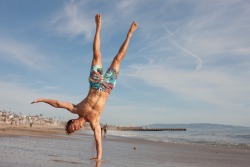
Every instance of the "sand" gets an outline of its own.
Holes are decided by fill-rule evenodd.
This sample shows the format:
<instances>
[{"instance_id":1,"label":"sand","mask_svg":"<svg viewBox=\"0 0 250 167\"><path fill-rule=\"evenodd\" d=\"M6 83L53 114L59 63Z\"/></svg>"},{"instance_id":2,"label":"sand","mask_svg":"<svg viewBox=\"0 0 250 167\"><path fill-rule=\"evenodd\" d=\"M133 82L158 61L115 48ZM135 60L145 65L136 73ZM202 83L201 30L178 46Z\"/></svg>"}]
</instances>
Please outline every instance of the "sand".
<instances>
[{"instance_id":1,"label":"sand","mask_svg":"<svg viewBox=\"0 0 250 167\"><path fill-rule=\"evenodd\" d=\"M49 137L47 136L54 137L60 134L66 134L64 130L64 127L62 126L37 125L32 125L32 127L31 127L28 125L12 125L8 124L0 123L0 137L13 136L25 136L44 137Z\"/></svg>"},{"instance_id":2,"label":"sand","mask_svg":"<svg viewBox=\"0 0 250 167\"><path fill-rule=\"evenodd\" d=\"M95 153L93 137L94 136L85 134L83 131L70 136L65 135L63 127L35 126L31 128L28 126L13 126L0 124L0 150L1 154L0 161L0 166L69 166L74 166L119 167L127 166L130 167L145 167L149 166L166 167L209 167L213 166L224 167L248 167L250 164L250 150L245 148L190 144L166 143L119 137L107 136L103 139L103 160L99 163L89 160Z\"/></svg>"}]
</instances>

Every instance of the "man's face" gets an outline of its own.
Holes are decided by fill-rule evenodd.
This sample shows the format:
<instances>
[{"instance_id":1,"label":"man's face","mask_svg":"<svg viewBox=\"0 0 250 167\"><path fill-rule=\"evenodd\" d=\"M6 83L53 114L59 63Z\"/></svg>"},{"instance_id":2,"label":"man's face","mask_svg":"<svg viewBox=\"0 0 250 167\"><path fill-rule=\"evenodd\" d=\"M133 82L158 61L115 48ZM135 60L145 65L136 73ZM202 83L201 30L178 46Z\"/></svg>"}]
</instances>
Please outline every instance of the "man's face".
<instances>
[{"instance_id":1,"label":"man's face","mask_svg":"<svg viewBox=\"0 0 250 167\"><path fill-rule=\"evenodd\" d=\"M82 128L82 125L80 120L76 119L71 122L73 122L70 126L69 128L72 133Z\"/></svg>"}]
</instances>

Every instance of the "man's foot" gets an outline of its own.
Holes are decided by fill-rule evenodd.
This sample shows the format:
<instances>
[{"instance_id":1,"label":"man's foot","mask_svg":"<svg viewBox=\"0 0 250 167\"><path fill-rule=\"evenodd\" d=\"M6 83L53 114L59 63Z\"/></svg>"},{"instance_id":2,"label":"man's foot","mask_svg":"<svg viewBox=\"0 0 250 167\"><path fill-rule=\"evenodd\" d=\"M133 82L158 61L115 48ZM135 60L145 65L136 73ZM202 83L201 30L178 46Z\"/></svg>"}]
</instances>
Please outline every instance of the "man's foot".
<instances>
[{"instance_id":1,"label":"man's foot","mask_svg":"<svg viewBox=\"0 0 250 167\"><path fill-rule=\"evenodd\" d=\"M128 33L132 35L134 31L138 28L138 24L134 21L131 26Z\"/></svg>"},{"instance_id":2,"label":"man's foot","mask_svg":"<svg viewBox=\"0 0 250 167\"><path fill-rule=\"evenodd\" d=\"M44 99L40 98L36 100L32 102L30 103L32 104L42 102L43 100Z\"/></svg>"},{"instance_id":3,"label":"man's foot","mask_svg":"<svg viewBox=\"0 0 250 167\"><path fill-rule=\"evenodd\" d=\"M96 25L96 29L99 30L101 29L101 14L96 14L95 19Z\"/></svg>"}]
</instances>

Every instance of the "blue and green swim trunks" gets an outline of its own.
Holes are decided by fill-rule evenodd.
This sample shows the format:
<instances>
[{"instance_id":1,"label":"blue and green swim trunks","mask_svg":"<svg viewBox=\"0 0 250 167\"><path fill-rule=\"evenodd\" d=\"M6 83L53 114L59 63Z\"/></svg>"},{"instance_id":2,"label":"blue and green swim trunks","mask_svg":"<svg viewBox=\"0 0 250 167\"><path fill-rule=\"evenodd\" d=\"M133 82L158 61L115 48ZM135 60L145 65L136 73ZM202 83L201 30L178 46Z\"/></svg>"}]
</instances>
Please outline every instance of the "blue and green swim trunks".
<instances>
[{"instance_id":1,"label":"blue and green swim trunks","mask_svg":"<svg viewBox=\"0 0 250 167\"><path fill-rule=\"evenodd\" d=\"M119 74L118 70L112 68L108 68L108 69L104 75L103 74L103 68L100 66L99 66L96 65L91 67L89 79L88 79L90 84L90 88L95 88L93 89L101 90L110 94L113 88L115 87L118 74Z\"/></svg>"}]
</instances>

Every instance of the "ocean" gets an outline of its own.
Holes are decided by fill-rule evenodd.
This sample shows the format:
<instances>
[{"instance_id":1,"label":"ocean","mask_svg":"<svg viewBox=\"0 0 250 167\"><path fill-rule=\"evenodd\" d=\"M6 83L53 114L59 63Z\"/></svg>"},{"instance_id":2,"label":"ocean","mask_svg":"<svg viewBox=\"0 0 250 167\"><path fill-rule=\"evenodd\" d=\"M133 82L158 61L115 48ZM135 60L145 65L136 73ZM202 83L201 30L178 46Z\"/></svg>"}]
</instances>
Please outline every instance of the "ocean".
<instances>
[{"instance_id":1,"label":"ocean","mask_svg":"<svg viewBox=\"0 0 250 167\"><path fill-rule=\"evenodd\" d=\"M215 145L232 146L245 147L250 148L250 127L234 126L227 125L211 124L154 124L143 127L150 128L186 128L186 131L114 131L112 130L108 131L107 135L141 139L159 142L182 143L190 144L188 143L197 144L206 144Z\"/></svg>"}]
</instances>

